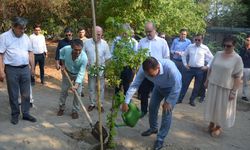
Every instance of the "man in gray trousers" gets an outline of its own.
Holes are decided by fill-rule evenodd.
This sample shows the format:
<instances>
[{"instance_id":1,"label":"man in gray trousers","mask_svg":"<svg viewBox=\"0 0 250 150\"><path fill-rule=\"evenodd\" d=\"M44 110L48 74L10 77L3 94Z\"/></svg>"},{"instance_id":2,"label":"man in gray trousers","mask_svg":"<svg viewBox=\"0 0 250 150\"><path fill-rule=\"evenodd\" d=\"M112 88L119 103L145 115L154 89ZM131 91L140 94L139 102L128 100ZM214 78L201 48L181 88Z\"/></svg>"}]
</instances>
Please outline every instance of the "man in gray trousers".
<instances>
[{"instance_id":1,"label":"man in gray trousers","mask_svg":"<svg viewBox=\"0 0 250 150\"><path fill-rule=\"evenodd\" d=\"M26 19L19 17L15 17L12 21L12 28L6 32L0 35L0 80L2 83L6 75L6 78L8 91L10 107L11 107L11 123L15 125L18 121L20 112L18 101L19 92L21 95L21 108L23 119L32 122L36 122L36 118L30 115L29 111L30 107L30 93L31 73L34 74L34 55L31 48L31 43L29 37L24 33L26 29L27 21Z\"/></svg>"}]
</instances>

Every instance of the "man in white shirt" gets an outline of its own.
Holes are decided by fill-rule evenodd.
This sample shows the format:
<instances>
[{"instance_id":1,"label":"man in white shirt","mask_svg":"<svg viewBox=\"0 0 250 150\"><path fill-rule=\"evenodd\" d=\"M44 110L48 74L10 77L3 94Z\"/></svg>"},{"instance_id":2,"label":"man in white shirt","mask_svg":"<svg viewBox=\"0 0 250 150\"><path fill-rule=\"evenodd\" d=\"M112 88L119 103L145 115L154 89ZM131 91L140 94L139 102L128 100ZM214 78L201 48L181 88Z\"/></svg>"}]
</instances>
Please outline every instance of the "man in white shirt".
<instances>
[{"instance_id":1,"label":"man in white shirt","mask_svg":"<svg viewBox=\"0 0 250 150\"><path fill-rule=\"evenodd\" d=\"M97 41L94 41L94 38L91 38L86 41L84 45L84 50L86 50L86 52L88 59L88 70L91 66L95 65L96 61L95 42L97 42L98 54L99 62L99 66L105 66L105 62L112 57L109 49L109 47L106 41L102 39L103 31L101 27L100 26L96 26L95 31L96 29L96 33ZM96 99L97 101L96 90L97 79L96 77L91 75L89 71L88 80L89 92L89 96L91 103L88 108L88 111L92 111L96 106ZM100 75L101 88L100 86L101 93L100 97L102 104L104 100L104 93L105 85L105 81L103 72L100 72L99 77ZM104 109L105 108L101 107L102 112L104 112Z\"/></svg>"},{"instance_id":2,"label":"man in white shirt","mask_svg":"<svg viewBox=\"0 0 250 150\"><path fill-rule=\"evenodd\" d=\"M40 24L35 24L33 28L34 30L33 34L31 35L30 36L31 44L32 48L35 58L35 68L38 62L39 65L40 71L40 78L41 84L44 84L44 72L45 58L47 55L47 49L44 35L41 34L41 28ZM31 81L34 86L35 82L35 78L33 75Z\"/></svg>"},{"instance_id":3,"label":"man in white shirt","mask_svg":"<svg viewBox=\"0 0 250 150\"><path fill-rule=\"evenodd\" d=\"M138 45L138 49L143 48L147 48L148 50L148 56L151 56L159 60L170 57L170 53L168 45L165 39L163 39L157 36L156 32L156 28L153 22L147 22L145 26L146 37L141 39ZM149 94L152 90L154 86L152 82L147 79L144 79L138 91L139 97L139 98L141 101L141 106L142 116L140 117L144 117L147 114L148 110L148 102Z\"/></svg>"},{"instance_id":4,"label":"man in white shirt","mask_svg":"<svg viewBox=\"0 0 250 150\"><path fill-rule=\"evenodd\" d=\"M193 90L191 95L189 104L192 106L196 106L195 105L194 101L197 96L203 80L204 71L207 70L208 66L204 64L206 63L204 62L210 62L213 58L213 56L209 49L206 45L202 44L203 40L203 35L199 34L197 34L194 38L194 44L190 44L187 48L182 56L182 61L186 69L186 71L184 73L185 75L183 79L183 84L179 99L177 103L182 103L182 101L193 78L195 78L195 81ZM189 56L189 60L187 64L187 56Z\"/></svg>"},{"instance_id":5,"label":"man in white shirt","mask_svg":"<svg viewBox=\"0 0 250 150\"><path fill-rule=\"evenodd\" d=\"M24 33L26 29L27 20L21 17L15 17L12 21L12 28L8 31L0 35L0 81L4 80L6 75L7 86L8 90L9 99L11 110L11 123L15 125L18 124L20 112L18 101L19 92L21 95L21 105L22 119L32 122L36 122L36 118L30 115L29 111L30 107L30 83L31 77L30 79L31 74L34 74L34 61L33 57L34 57L32 50L31 43L29 37Z\"/></svg>"}]
</instances>

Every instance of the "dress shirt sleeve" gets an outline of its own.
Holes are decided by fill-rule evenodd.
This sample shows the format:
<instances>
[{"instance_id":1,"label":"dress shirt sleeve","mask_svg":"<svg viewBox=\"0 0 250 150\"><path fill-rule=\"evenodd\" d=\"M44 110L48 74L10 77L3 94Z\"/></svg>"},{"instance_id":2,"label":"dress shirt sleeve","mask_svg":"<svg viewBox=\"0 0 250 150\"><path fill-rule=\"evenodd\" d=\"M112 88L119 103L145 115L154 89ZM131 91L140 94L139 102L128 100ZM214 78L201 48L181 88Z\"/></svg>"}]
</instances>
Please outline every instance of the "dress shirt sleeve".
<instances>
[{"instance_id":1,"label":"dress shirt sleeve","mask_svg":"<svg viewBox=\"0 0 250 150\"><path fill-rule=\"evenodd\" d=\"M170 80L174 81L171 91L168 96L165 100L165 101L169 103L173 106L175 105L179 97L179 95L181 91L182 84L182 80L181 75L177 76L179 75L176 75L176 71L178 71L177 69L171 69L170 74ZM177 73L181 74L179 72Z\"/></svg>"},{"instance_id":2,"label":"dress shirt sleeve","mask_svg":"<svg viewBox=\"0 0 250 150\"><path fill-rule=\"evenodd\" d=\"M125 103L129 104L133 96L138 89L140 85L144 79L145 77L144 72L141 66L139 70L140 71L138 71L134 80L131 84L126 94L125 101Z\"/></svg>"},{"instance_id":3,"label":"dress shirt sleeve","mask_svg":"<svg viewBox=\"0 0 250 150\"><path fill-rule=\"evenodd\" d=\"M64 60L65 58L65 54L66 48L64 47L58 50L59 54L59 56L58 60L61 59L59 60Z\"/></svg>"},{"instance_id":4,"label":"dress shirt sleeve","mask_svg":"<svg viewBox=\"0 0 250 150\"><path fill-rule=\"evenodd\" d=\"M205 55L205 61L209 63L207 64L208 68L210 65L211 60L212 62L213 56L213 55L209 49L208 47Z\"/></svg>"},{"instance_id":5,"label":"dress shirt sleeve","mask_svg":"<svg viewBox=\"0 0 250 150\"><path fill-rule=\"evenodd\" d=\"M47 49L46 44L45 36L43 36L43 41L42 39L43 44L43 48L45 53L47 53Z\"/></svg>"},{"instance_id":6,"label":"dress shirt sleeve","mask_svg":"<svg viewBox=\"0 0 250 150\"><path fill-rule=\"evenodd\" d=\"M170 50L173 55L176 50L175 49L176 42L176 39L174 39L171 46Z\"/></svg>"},{"instance_id":7,"label":"dress shirt sleeve","mask_svg":"<svg viewBox=\"0 0 250 150\"><path fill-rule=\"evenodd\" d=\"M81 84L82 83L85 76L86 68L88 60L86 53L83 51L81 52L84 53L80 55L82 55L82 62L83 62L78 73L77 77L75 82Z\"/></svg>"},{"instance_id":8,"label":"dress shirt sleeve","mask_svg":"<svg viewBox=\"0 0 250 150\"><path fill-rule=\"evenodd\" d=\"M188 46L184 53L182 55L182 61L184 66L188 65L187 64L187 57L189 54L189 48L190 50L189 46Z\"/></svg>"},{"instance_id":9,"label":"dress shirt sleeve","mask_svg":"<svg viewBox=\"0 0 250 150\"><path fill-rule=\"evenodd\" d=\"M4 36L2 35L0 35L0 53L4 53L6 50L7 49Z\"/></svg>"},{"instance_id":10,"label":"dress shirt sleeve","mask_svg":"<svg viewBox=\"0 0 250 150\"><path fill-rule=\"evenodd\" d=\"M27 38L26 38L28 42L28 50L29 52L33 52L34 51L34 47L33 49L32 44L30 39L27 35Z\"/></svg>"},{"instance_id":11,"label":"dress shirt sleeve","mask_svg":"<svg viewBox=\"0 0 250 150\"><path fill-rule=\"evenodd\" d=\"M110 52L108 44L105 44L105 57L104 55L105 61L111 58L112 57Z\"/></svg>"},{"instance_id":12,"label":"dress shirt sleeve","mask_svg":"<svg viewBox=\"0 0 250 150\"><path fill-rule=\"evenodd\" d=\"M170 54L169 47L167 41L163 39L164 44L163 45L163 52L162 50L163 54L163 58L168 58L169 59L170 58Z\"/></svg>"}]
</instances>

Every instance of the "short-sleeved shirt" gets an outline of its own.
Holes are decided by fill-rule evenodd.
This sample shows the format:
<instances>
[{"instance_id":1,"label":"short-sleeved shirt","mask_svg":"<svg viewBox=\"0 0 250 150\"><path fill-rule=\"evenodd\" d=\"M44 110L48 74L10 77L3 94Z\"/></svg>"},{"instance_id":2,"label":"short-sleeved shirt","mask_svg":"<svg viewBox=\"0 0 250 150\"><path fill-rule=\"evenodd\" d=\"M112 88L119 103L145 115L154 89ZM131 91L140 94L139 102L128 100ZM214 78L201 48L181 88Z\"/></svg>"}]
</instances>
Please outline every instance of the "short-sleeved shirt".
<instances>
[{"instance_id":1,"label":"short-sleeved shirt","mask_svg":"<svg viewBox=\"0 0 250 150\"><path fill-rule=\"evenodd\" d=\"M25 34L24 34L20 37L16 37L11 28L10 30L0 35L0 53L4 54L4 64L14 66L28 65L29 63L29 51L32 51L31 44L29 37Z\"/></svg>"},{"instance_id":2,"label":"short-sleeved shirt","mask_svg":"<svg viewBox=\"0 0 250 150\"><path fill-rule=\"evenodd\" d=\"M110 57L111 59L111 55L108 44L107 43L105 40L101 39L102 40L97 43L97 44L99 59L99 65L105 66L105 61L109 59ZM93 39L91 39L93 38L89 39L85 42L84 46L84 50L85 50L88 57L89 65L95 65L96 61L96 60L95 43Z\"/></svg>"},{"instance_id":3,"label":"short-sleeved shirt","mask_svg":"<svg viewBox=\"0 0 250 150\"><path fill-rule=\"evenodd\" d=\"M66 46L61 49L60 50L60 60L63 60L66 68L70 73L78 75L75 82L80 84L83 81L85 74L86 67L88 60L87 56L84 50L82 49L81 53L73 62L72 57L72 49L70 45Z\"/></svg>"},{"instance_id":4,"label":"short-sleeved shirt","mask_svg":"<svg viewBox=\"0 0 250 150\"><path fill-rule=\"evenodd\" d=\"M164 59L165 58L169 58L170 56L169 47L165 39L163 39L157 36L155 36L154 39L150 40L146 37L140 40L139 44L138 45L138 49L143 48L147 48L149 49L148 54L148 56L151 56L157 59L158 60Z\"/></svg>"},{"instance_id":5,"label":"short-sleeved shirt","mask_svg":"<svg viewBox=\"0 0 250 150\"><path fill-rule=\"evenodd\" d=\"M32 49L34 53L34 54L38 54L47 53L47 49L44 35L40 34L39 35L33 34L31 35L30 36L31 43L32 45Z\"/></svg>"},{"instance_id":6,"label":"short-sleeved shirt","mask_svg":"<svg viewBox=\"0 0 250 150\"><path fill-rule=\"evenodd\" d=\"M222 54L224 53L221 51L220 51L216 53L214 58L211 64L210 69L211 67L211 72L209 78L209 82L213 84L217 85L224 88L231 89L233 88L234 80L234 78L239 77L241 77L243 74L243 65L241 57L235 52L233 52L233 56L228 58L223 58Z\"/></svg>"}]
</instances>

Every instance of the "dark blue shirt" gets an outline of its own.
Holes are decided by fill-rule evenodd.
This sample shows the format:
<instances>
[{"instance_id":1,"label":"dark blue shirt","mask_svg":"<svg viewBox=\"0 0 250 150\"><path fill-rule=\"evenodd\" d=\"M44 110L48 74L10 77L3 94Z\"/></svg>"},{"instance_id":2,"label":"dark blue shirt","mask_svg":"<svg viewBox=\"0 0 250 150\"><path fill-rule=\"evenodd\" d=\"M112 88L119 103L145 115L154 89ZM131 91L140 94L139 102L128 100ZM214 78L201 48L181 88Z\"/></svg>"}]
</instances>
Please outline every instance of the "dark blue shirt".
<instances>
[{"instance_id":1,"label":"dark blue shirt","mask_svg":"<svg viewBox=\"0 0 250 150\"><path fill-rule=\"evenodd\" d=\"M71 41L73 40L67 40L69 39L65 38L61 40L60 40L57 47L56 51L55 60L59 60L60 54L60 49L64 47L64 46L71 45Z\"/></svg>"},{"instance_id":2,"label":"dark blue shirt","mask_svg":"<svg viewBox=\"0 0 250 150\"><path fill-rule=\"evenodd\" d=\"M244 66L244 68L250 68L250 49L248 49L248 50L244 47L240 49L240 55L242 59Z\"/></svg>"}]
</instances>

